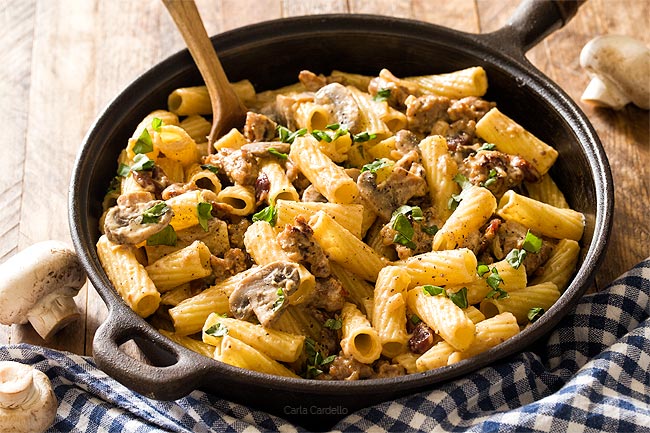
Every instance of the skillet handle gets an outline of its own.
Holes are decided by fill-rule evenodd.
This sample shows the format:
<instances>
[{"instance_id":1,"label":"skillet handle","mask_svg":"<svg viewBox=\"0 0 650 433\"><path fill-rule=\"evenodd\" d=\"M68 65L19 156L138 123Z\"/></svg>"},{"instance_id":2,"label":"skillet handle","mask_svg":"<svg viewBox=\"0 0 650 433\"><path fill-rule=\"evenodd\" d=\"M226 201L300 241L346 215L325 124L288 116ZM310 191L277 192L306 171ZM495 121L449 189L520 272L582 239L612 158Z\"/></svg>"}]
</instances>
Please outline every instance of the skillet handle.
<instances>
[{"instance_id":1,"label":"skillet handle","mask_svg":"<svg viewBox=\"0 0 650 433\"><path fill-rule=\"evenodd\" d=\"M488 38L493 40L494 46L503 46L506 51L517 54L523 57L525 53L551 33L565 25L576 13L578 9L587 0L523 0L510 18L507 24L497 31L484 35Z\"/></svg>"},{"instance_id":2,"label":"skillet handle","mask_svg":"<svg viewBox=\"0 0 650 433\"><path fill-rule=\"evenodd\" d=\"M198 387L203 377L202 369L196 365L201 363L194 358L194 353L187 350L180 350L166 338L147 325L128 318L120 317L112 308L106 321L98 328L93 341L93 357L100 369L129 388L147 397L162 400L174 400L184 397ZM132 339L138 347L154 365L135 358L124 352L119 346Z\"/></svg>"}]
</instances>

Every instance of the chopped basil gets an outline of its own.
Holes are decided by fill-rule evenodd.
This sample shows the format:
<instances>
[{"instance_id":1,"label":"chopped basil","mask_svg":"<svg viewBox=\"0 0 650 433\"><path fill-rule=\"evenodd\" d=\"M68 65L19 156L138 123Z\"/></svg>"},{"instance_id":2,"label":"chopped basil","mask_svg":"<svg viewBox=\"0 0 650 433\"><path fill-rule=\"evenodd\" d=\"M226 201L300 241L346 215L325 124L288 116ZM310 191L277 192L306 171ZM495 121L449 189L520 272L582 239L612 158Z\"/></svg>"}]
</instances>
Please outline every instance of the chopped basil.
<instances>
[{"instance_id":1,"label":"chopped basil","mask_svg":"<svg viewBox=\"0 0 650 433\"><path fill-rule=\"evenodd\" d=\"M118 192L119 193L121 189L121 177L119 176L114 176L109 185L107 192L107 194L114 192Z\"/></svg>"},{"instance_id":2,"label":"chopped basil","mask_svg":"<svg viewBox=\"0 0 650 433\"><path fill-rule=\"evenodd\" d=\"M328 143L332 142L332 137L329 136L325 131L319 130L312 130L311 135L320 141L324 141Z\"/></svg>"},{"instance_id":3,"label":"chopped basil","mask_svg":"<svg viewBox=\"0 0 650 433\"><path fill-rule=\"evenodd\" d=\"M448 296L456 306L457 305L459 308L464 309L468 307L467 291L467 287L463 287L458 291L454 293L449 293Z\"/></svg>"},{"instance_id":4,"label":"chopped basil","mask_svg":"<svg viewBox=\"0 0 650 433\"><path fill-rule=\"evenodd\" d=\"M332 319L330 318L325 321L324 325L325 327L330 329L335 330L341 329L342 325L342 320L340 319Z\"/></svg>"},{"instance_id":5,"label":"chopped basil","mask_svg":"<svg viewBox=\"0 0 650 433\"><path fill-rule=\"evenodd\" d=\"M532 253L537 253L540 251L542 244L542 239L538 237L533 234L528 230L524 239L523 248L525 250Z\"/></svg>"},{"instance_id":6,"label":"chopped basil","mask_svg":"<svg viewBox=\"0 0 650 433\"><path fill-rule=\"evenodd\" d=\"M212 209L212 204L205 202L201 202L197 204L197 212L199 223L203 230L206 232L208 231L208 220L213 217L211 213Z\"/></svg>"},{"instance_id":7,"label":"chopped basil","mask_svg":"<svg viewBox=\"0 0 650 433\"><path fill-rule=\"evenodd\" d=\"M130 173L131 169L131 167L125 164L121 163L120 163L118 167L117 172L118 176L125 177Z\"/></svg>"},{"instance_id":8,"label":"chopped basil","mask_svg":"<svg viewBox=\"0 0 650 433\"><path fill-rule=\"evenodd\" d=\"M489 272L489 266L484 264L479 264L477 267L477 273L481 278L485 273Z\"/></svg>"},{"instance_id":9,"label":"chopped basil","mask_svg":"<svg viewBox=\"0 0 650 433\"><path fill-rule=\"evenodd\" d=\"M493 299L502 299L507 298L509 297L508 293L504 290L499 288L491 290L488 294L486 294L485 298L488 299L492 298Z\"/></svg>"},{"instance_id":10,"label":"chopped basil","mask_svg":"<svg viewBox=\"0 0 650 433\"><path fill-rule=\"evenodd\" d=\"M332 130L334 131L339 129L340 128L340 124L338 123L334 123L332 124L326 125L326 129Z\"/></svg>"},{"instance_id":11,"label":"chopped basil","mask_svg":"<svg viewBox=\"0 0 650 433\"><path fill-rule=\"evenodd\" d=\"M446 295L445 289L443 287L431 285L424 285L423 287L422 285L423 293L433 296L442 295Z\"/></svg>"},{"instance_id":12,"label":"chopped basil","mask_svg":"<svg viewBox=\"0 0 650 433\"><path fill-rule=\"evenodd\" d=\"M414 325L416 325L423 321L416 315L411 315L410 318L411 323Z\"/></svg>"},{"instance_id":13,"label":"chopped basil","mask_svg":"<svg viewBox=\"0 0 650 433\"><path fill-rule=\"evenodd\" d=\"M372 162L364 165L360 171L362 173L368 171L372 173L376 173L378 171L383 168L394 164L394 162L389 159L385 158L377 159Z\"/></svg>"},{"instance_id":14,"label":"chopped basil","mask_svg":"<svg viewBox=\"0 0 650 433\"><path fill-rule=\"evenodd\" d=\"M157 132L159 132L163 123L162 119L155 117L153 117L151 125L153 130Z\"/></svg>"},{"instance_id":15,"label":"chopped basil","mask_svg":"<svg viewBox=\"0 0 650 433\"><path fill-rule=\"evenodd\" d=\"M147 129L148 128L144 128L141 134L133 147L133 152L137 154L143 154L148 153L153 151L153 143L150 135Z\"/></svg>"},{"instance_id":16,"label":"chopped basil","mask_svg":"<svg viewBox=\"0 0 650 433\"><path fill-rule=\"evenodd\" d=\"M363 132L352 136L354 142L365 142L376 138L377 136L373 133L371 134L367 132Z\"/></svg>"},{"instance_id":17,"label":"chopped basil","mask_svg":"<svg viewBox=\"0 0 650 433\"><path fill-rule=\"evenodd\" d=\"M472 186L471 182L467 179L467 177L460 173L458 173L454 176L453 180L460 185L463 190L467 189L468 187Z\"/></svg>"},{"instance_id":18,"label":"chopped basil","mask_svg":"<svg viewBox=\"0 0 650 433\"><path fill-rule=\"evenodd\" d=\"M159 202L154 205L143 212L142 217L142 223L144 224L155 223L159 222L161 217L167 212L172 209L164 202Z\"/></svg>"},{"instance_id":19,"label":"chopped basil","mask_svg":"<svg viewBox=\"0 0 650 433\"><path fill-rule=\"evenodd\" d=\"M534 322L541 317L542 313L543 315L545 311L543 308L539 307L533 307L535 308L531 308L527 314L527 318L528 318L530 322Z\"/></svg>"},{"instance_id":20,"label":"chopped basil","mask_svg":"<svg viewBox=\"0 0 650 433\"><path fill-rule=\"evenodd\" d=\"M271 226L275 226L277 218L277 211L274 206L270 205L258 212L253 215L252 220L253 222L260 221L264 221L268 222Z\"/></svg>"},{"instance_id":21,"label":"chopped basil","mask_svg":"<svg viewBox=\"0 0 650 433\"><path fill-rule=\"evenodd\" d=\"M177 240L177 235L175 231L171 225L167 225L164 229L157 233L149 237L146 242L149 246L163 245L170 246L176 246Z\"/></svg>"},{"instance_id":22,"label":"chopped basil","mask_svg":"<svg viewBox=\"0 0 650 433\"><path fill-rule=\"evenodd\" d=\"M393 215L391 228L398 232L394 237L393 242L402 245L406 246L411 249L415 249L417 246L412 240L414 234L414 230L410 222L406 216L402 213L398 213Z\"/></svg>"},{"instance_id":23,"label":"chopped basil","mask_svg":"<svg viewBox=\"0 0 650 433\"><path fill-rule=\"evenodd\" d=\"M455 210L458 206L458 205L462 200L462 196L459 194L452 194L452 195L448 201L447 205L449 210Z\"/></svg>"},{"instance_id":24,"label":"chopped basil","mask_svg":"<svg viewBox=\"0 0 650 433\"><path fill-rule=\"evenodd\" d=\"M278 126L277 129L279 138L281 142L286 143L293 143L296 137L299 137L304 135L308 132L306 128L300 129L294 132L292 132L287 128L283 126Z\"/></svg>"},{"instance_id":25,"label":"chopped basil","mask_svg":"<svg viewBox=\"0 0 650 433\"><path fill-rule=\"evenodd\" d=\"M269 147L268 150L269 154L270 154L277 157L281 159L288 159L288 155L284 153L282 153L278 151L274 148L273 147Z\"/></svg>"},{"instance_id":26,"label":"chopped basil","mask_svg":"<svg viewBox=\"0 0 650 433\"><path fill-rule=\"evenodd\" d=\"M497 182L497 173L495 169L491 169L488 174L488 179L484 182L480 185L486 188L487 188Z\"/></svg>"},{"instance_id":27,"label":"chopped basil","mask_svg":"<svg viewBox=\"0 0 650 433\"><path fill-rule=\"evenodd\" d=\"M210 171L211 172L215 174L218 174L219 170L218 167L211 164L204 164L200 165L201 169Z\"/></svg>"},{"instance_id":28,"label":"chopped basil","mask_svg":"<svg viewBox=\"0 0 650 433\"><path fill-rule=\"evenodd\" d=\"M284 304L286 300L286 297L283 289L282 288L278 288L276 292L277 298L273 305L272 309L274 312L279 310Z\"/></svg>"},{"instance_id":29,"label":"chopped basil","mask_svg":"<svg viewBox=\"0 0 650 433\"><path fill-rule=\"evenodd\" d=\"M307 363L306 378L313 378L323 373L322 367L333 362L337 355L331 355L325 358L323 358L322 354L316 348L316 343L310 338L305 338L305 352L307 356Z\"/></svg>"},{"instance_id":30,"label":"chopped basil","mask_svg":"<svg viewBox=\"0 0 650 433\"><path fill-rule=\"evenodd\" d=\"M525 250L521 249L514 249L509 252L505 258L508 263L515 269L519 269L525 258L527 254Z\"/></svg>"},{"instance_id":31,"label":"chopped basil","mask_svg":"<svg viewBox=\"0 0 650 433\"><path fill-rule=\"evenodd\" d=\"M496 267L493 267L490 274L486 279L487 283L492 289L497 290L499 289L499 285L503 282L502 278L500 276Z\"/></svg>"},{"instance_id":32,"label":"chopped basil","mask_svg":"<svg viewBox=\"0 0 650 433\"><path fill-rule=\"evenodd\" d=\"M380 102L385 101L390 97L391 93L391 89L385 88L378 90L376 95L373 98L374 101L376 101Z\"/></svg>"},{"instance_id":33,"label":"chopped basil","mask_svg":"<svg viewBox=\"0 0 650 433\"><path fill-rule=\"evenodd\" d=\"M130 167L131 171L144 171L153 169L155 164L153 160L149 159L145 154L138 154L133 158L134 164Z\"/></svg>"},{"instance_id":34,"label":"chopped basil","mask_svg":"<svg viewBox=\"0 0 650 433\"><path fill-rule=\"evenodd\" d=\"M226 326L219 322L211 326L207 329L205 330L205 334L215 337L222 337L228 334L228 329Z\"/></svg>"},{"instance_id":35,"label":"chopped basil","mask_svg":"<svg viewBox=\"0 0 650 433\"><path fill-rule=\"evenodd\" d=\"M492 143L484 143L481 147L477 149L477 151L488 150L494 150L496 146Z\"/></svg>"},{"instance_id":36,"label":"chopped basil","mask_svg":"<svg viewBox=\"0 0 650 433\"><path fill-rule=\"evenodd\" d=\"M439 231L439 229L436 224L429 227L422 225L421 227L422 231L423 231L428 234L433 236L434 235Z\"/></svg>"}]
</instances>

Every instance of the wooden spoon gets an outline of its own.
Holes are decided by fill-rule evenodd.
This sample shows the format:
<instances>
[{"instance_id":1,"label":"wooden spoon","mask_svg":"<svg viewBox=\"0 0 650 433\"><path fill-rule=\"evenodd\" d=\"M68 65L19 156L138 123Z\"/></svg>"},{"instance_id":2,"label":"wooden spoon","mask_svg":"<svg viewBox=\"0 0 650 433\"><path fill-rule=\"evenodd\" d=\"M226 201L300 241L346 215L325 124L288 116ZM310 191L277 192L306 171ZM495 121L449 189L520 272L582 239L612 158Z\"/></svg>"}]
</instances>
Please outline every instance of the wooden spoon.
<instances>
[{"instance_id":1,"label":"wooden spoon","mask_svg":"<svg viewBox=\"0 0 650 433\"><path fill-rule=\"evenodd\" d=\"M208 137L209 151L212 152L214 141L232 129L243 125L246 117L246 108L232 88L218 58L211 41L208 36L194 0L162 0L183 38L206 84L210 98L213 116L211 132Z\"/></svg>"}]
</instances>

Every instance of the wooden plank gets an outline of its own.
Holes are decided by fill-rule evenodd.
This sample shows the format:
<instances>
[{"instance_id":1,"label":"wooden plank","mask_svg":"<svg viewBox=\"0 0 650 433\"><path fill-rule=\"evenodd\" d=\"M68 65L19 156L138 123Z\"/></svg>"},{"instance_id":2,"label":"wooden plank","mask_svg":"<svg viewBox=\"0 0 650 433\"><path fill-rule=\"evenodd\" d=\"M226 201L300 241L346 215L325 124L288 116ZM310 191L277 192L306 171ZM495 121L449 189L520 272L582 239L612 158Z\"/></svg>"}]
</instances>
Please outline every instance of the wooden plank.
<instances>
[{"instance_id":1,"label":"wooden plank","mask_svg":"<svg viewBox=\"0 0 650 433\"><path fill-rule=\"evenodd\" d=\"M478 33L480 30L476 5L474 0L458 0L454 1L438 0L433 1L427 0L413 0L412 3L413 16L419 20L467 32Z\"/></svg>"},{"instance_id":2,"label":"wooden plank","mask_svg":"<svg viewBox=\"0 0 650 433\"><path fill-rule=\"evenodd\" d=\"M0 146L0 158L3 162L3 169L0 178L0 263L4 261L18 250L19 237L21 196L23 191L23 177L27 128L29 107L30 73L32 44L34 28L35 1L26 1L20 2L4 1L2 7L3 12L0 16L0 38L3 48L0 52L0 64L12 66L0 68L0 109L0 117L11 120L3 126L3 141L10 146ZM11 342L11 327L0 325L0 344L7 344ZM18 21L21 25L15 25Z\"/></svg>"},{"instance_id":3,"label":"wooden plank","mask_svg":"<svg viewBox=\"0 0 650 433\"><path fill-rule=\"evenodd\" d=\"M345 13L349 12L347 1L343 0L281 0L282 10L282 17L288 17L306 15L332 13Z\"/></svg>"}]
</instances>

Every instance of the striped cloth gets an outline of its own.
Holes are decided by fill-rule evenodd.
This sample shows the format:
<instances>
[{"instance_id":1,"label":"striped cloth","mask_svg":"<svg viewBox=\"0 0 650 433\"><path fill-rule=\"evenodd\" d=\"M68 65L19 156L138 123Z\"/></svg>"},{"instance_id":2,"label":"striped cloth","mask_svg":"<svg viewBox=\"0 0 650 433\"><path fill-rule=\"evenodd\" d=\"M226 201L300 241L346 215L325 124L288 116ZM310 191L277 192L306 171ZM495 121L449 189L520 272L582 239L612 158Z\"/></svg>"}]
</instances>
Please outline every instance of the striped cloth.
<instances>
[{"instance_id":1,"label":"striped cloth","mask_svg":"<svg viewBox=\"0 0 650 433\"><path fill-rule=\"evenodd\" d=\"M540 345L542 354L527 352L516 355L462 378L431 390L377 405L349 415L338 423L333 430L345 432L420 431L520 432L650 432L650 259L640 263L601 292L584 297L572 313L566 316L549 338ZM0 346L0 360L14 360L33 365L47 374L52 381L59 404L56 420L48 432L211 432L304 431L280 418L197 391L180 400L169 402L151 400L131 391L99 370L90 358L28 345Z\"/></svg>"}]
</instances>

